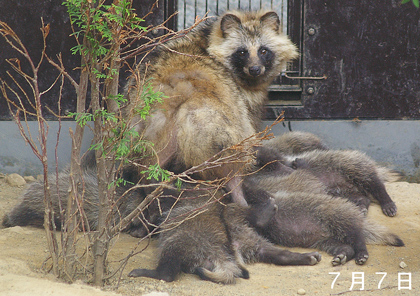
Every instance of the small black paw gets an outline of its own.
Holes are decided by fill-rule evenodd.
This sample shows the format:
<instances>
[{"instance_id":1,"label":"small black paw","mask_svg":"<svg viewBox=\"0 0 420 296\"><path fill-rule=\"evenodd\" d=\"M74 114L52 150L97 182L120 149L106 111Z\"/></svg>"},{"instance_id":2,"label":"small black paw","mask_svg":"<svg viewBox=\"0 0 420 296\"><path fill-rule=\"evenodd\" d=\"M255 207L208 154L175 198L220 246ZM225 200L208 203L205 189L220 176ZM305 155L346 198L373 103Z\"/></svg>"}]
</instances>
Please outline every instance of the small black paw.
<instances>
[{"instance_id":1,"label":"small black paw","mask_svg":"<svg viewBox=\"0 0 420 296\"><path fill-rule=\"evenodd\" d=\"M141 277L144 273L144 269L135 269L131 271L128 275L128 277Z\"/></svg>"},{"instance_id":2,"label":"small black paw","mask_svg":"<svg viewBox=\"0 0 420 296\"><path fill-rule=\"evenodd\" d=\"M381 206L383 212L386 216L393 217L397 214L397 208L394 202L392 202L382 205Z\"/></svg>"}]
</instances>

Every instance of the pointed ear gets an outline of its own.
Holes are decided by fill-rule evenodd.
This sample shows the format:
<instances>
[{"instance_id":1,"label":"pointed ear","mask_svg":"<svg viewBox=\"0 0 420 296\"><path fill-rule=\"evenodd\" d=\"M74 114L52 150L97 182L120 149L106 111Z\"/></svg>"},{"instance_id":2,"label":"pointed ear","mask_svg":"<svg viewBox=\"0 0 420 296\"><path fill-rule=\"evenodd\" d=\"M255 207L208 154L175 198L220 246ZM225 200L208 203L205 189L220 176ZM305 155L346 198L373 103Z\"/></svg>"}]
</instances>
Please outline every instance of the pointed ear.
<instances>
[{"instance_id":1,"label":"pointed ear","mask_svg":"<svg viewBox=\"0 0 420 296\"><path fill-rule=\"evenodd\" d=\"M274 29L272 30L278 31L280 26L280 22L279 17L276 12L270 11L272 12L268 12L261 17L260 20L264 27L268 27Z\"/></svg>"},{"instance_id":2,"label":"pointed ear","mask_svg":"<svg viewBox=\"0 0 420 296\"><path fill-rule=\"evenodd\" d=\"M220 24L221 30L223 34L224 37L228 34L230 33L241 25L241 20L236 16L232 14L226 14L222 19Z\"/></svg>"}]
</instances>

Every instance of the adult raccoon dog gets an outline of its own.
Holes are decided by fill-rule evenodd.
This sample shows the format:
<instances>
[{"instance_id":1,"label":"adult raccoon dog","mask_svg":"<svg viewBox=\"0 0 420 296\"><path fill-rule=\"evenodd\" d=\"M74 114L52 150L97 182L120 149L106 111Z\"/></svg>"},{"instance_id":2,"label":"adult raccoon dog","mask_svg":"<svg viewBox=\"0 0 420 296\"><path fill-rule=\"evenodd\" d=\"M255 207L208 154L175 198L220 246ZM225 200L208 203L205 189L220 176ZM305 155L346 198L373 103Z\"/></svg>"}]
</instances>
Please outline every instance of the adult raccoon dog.
<instances>
[{"instance_id":1,"label":"adult raccoon dog","mask_svg":"<svg viewBox=\"0 0 420 296\"><path fill-rule=\"evenodd\" d=\"M178 205L171 211L164 214L168 217L167 222L162 224L162 231L159 236L159 245L160 252L158 264L156 270L138 269L132 270L128 276L133 277L149 277L172 282L180 272L198 274L202 279L219 283L230 284L234 283L236 278L249 278L249 274L244 265L248 263L263 262L279 265L314 265L321 260L320 254L315 252L300 254L281 249L274 245L258 234L255 228L264 228L276 212L272 199L262 191L259 194L260 199L258 204L252 204L246 208L234 203L225 205L219 202L213 203L201 208L201 214L196 214L197 205L196 193L191 191L185 194L194 200ZM198 198L201 203L206 196Z\"/></svg>"},{"instance_id":2,"label":"adult raccoon dog","mask_svg":"<svg viewBox=\"0 0 420 296\"><path fill-rule=\"evenodd\" d=\"M357 264L364 264L368 258L366 243L375 243L397 246L404 246L403 241L396 235L389 232L386 228L367 219L355 205L344 198L306 192L290 192L279 190L272 194L279 209L271 220L263 228L259 229L260 233L274 243L288 247L296 247L315 248L325 251L333 256L332 265L338 265L343 264L354 258ZM249 203L259 203L261 196L258 183L247 182L247 186L243 187Z\"/></svg>"},{"instance_id":3,"label":"adult raccoon dog","mask_svg":"<svg viewBox=\"0 0 420 296\"><path fill-rule=\"evenodd\" d=\"M153 142L160 167L179 172L207 161L215 154L242 141L255 133L259 125L269 85L278 74L286 67L286 63L298 55L296 48L288 38L282 34L278 15L274 12L259 11L255 12L230 11L211 22L203 23L184 37L172 41L159 48L149 56L150 60L146 67L143 63L137 70L137 74L129 82L126 88L129 103L122 110L127 118L133 118L132 123L145 140ZM246 206L240 183L240 177L234 177L245 165L240 162L230 162L200 173L200 178L211 179L227 177L233 178L226 186L231 190L235 202ZM166 96L161 104L154 105L151 111L152 115L143 120L135 111L145 105L141 98L142 81L148 81L156 91L161 91ZM150 157L142 163L156 163L156 157ZM251 158L244 157L245 163Z\"/></svg>"}]
</instances>

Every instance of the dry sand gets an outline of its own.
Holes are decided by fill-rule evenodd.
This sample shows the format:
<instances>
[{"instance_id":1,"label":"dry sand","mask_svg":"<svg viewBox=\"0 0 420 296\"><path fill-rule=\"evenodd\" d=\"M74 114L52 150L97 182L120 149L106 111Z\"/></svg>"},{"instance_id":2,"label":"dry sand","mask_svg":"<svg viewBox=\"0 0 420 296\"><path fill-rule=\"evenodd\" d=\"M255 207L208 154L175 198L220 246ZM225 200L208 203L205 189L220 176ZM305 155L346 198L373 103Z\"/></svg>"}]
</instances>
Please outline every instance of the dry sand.
<instances>
[{"instance_id":1,"label":"dry sand","mask_svg":"<svg viewBox=\"0 0 420 296\"><path fill-rule=\"evenodd\" d=\"M332 267L331 262L332 257L322 252L322 261L314 266L282 267L257 263L248 267L251 276L249 280L239 279L235 285L223 285L202 281L195 275L182 274L177 281L170 283L149 279L137 278L133 279L126 276L128 272L134 268L153 268L156 263L156 241L152 241L151 246L130 260L124 272L118 289L114 288L117 281L113 280L102 291L82 283L66 284L56 280L53 276L42 271L42 264L48 254L44 230L30 227L16 227L0 230L0 295L72 295L176 295L337 295L420 295L420 217L420 184L399 182L387 184L387 189L399 208L396 217L390 218L383 215L377 205L372 205L369 211L369 217L387 226L404 240L406 246L402 248L368 245L370 257L365 266L358 266L352 261L342 266ZM24 188L10 187L0 178L0 213L1 217L16 204ZM116 266L116 261L125 257L138 240L126 234L121 234L115 243L110 254L111 266ZM363 274L364 290L359 292L361 279ZM349 291L352 284L352 275L360 277L354 280L353 290ZM340 273L332 289L331 285L337 275L330 272ZM293 251L306 252L310 250L294 248ZM384 271L386 275L382 282L383 274L375 274ZM405 273L400 280L398 280L399 273ZM411 290L406 289L411 283ZM399 284L402 289L398 289Z\"/></svg>"}]
</instances>

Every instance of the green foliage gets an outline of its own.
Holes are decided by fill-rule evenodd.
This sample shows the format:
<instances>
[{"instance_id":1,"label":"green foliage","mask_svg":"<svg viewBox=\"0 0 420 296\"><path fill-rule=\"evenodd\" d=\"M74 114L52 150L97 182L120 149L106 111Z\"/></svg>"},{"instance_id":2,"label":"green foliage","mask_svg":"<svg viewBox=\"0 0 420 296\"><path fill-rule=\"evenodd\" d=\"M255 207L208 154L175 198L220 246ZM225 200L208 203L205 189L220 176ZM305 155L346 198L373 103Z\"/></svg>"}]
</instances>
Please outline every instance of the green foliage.
<instances>
[{"instance_id":1,"label":"green foliage","mask_svg":"<svg viewBox=\"0 0 420 296\"><path fill-rule=\"evenodd\" d=\"M167 98L162 92L156 91L153 88L150 82L145 84L144 83L143 89L141 94L141 98L144 104L144 105L140 106L136 109L135 110L136 114L140 115L140 116L143 120L148 116L150 115L150 111L153 104L162 102L162 99Z\"/></svg>"},{"instance_id":2,"label":"green foliage","mask_svg":"<svg viewBox=\"0 0 420 296\"><path fill-rule=\"evenodd\" d=\"M140 25L144 20L138 17L131 6L131 2L127 0L122 0L117 4L105 5L102 1L92 0L67 0L62 3L67 7L71 22L76 31L73 34L77 39L84 38L88 41L89 47L83 46L83 42L78 42L79 44L71 49L73 54L77 54L86 55L90 54L94 57L102 57L108 54L110 47L116 43L122 43L125 41L115 37L115 33L119 30L123 30L127 29L144 31L148 28Z\"/></svg>"},{"instance_id":3,"label":"green foliage","mask_svg":"<svg viewBox=\"0 0 420 296\"><path fill-rule=\"evenodd\" d=\"M179 178L177 179L175 184L178 189L181 189L182 184L182 180Z\"/></svg>"},{"instance_id":4,"label":"green foliage","mask_svg":"<svg viewBox=\"0 0 420 296\"><path fill-rule=\"evenodd\" d=\"M102 120L102 124L104 125L108 123L116 123L118 122L118 118L116 117L114 113L108 112L105 108L97 110L94 113L94 119L100 119Z\"/></svg>"},{"instance_id":5,"label":"green foliage","mask_svg":"<svg viewBox=\"0 0 420 296\"><path fill-rule=\"evenodd\" d=\"M111 130L112 137L107 138L106 142L104 141L94 144L90 148L90 150L100 150L105 153L104 145L107 143L112 143L112 144L109 150L115 153L116 160L123 160L131 153L142 153L146 152L147 148L153 146L153 143L141 139L139 133L133 128L129 128L127 123L123 118L119 119L114 113L108 112L104 107L103 109L97 110L92 114L90 113L76 113L70 112L68 115L75 118L76 122L81 126L85 126L89 122L97 119L101 119L103 125L110 125L114 127ZM137 109L136 113L140 115L142 119L146 119L147 116L150 116L150 111L153 104L162 102L162 99L165 97L162 92L155 92L149 82L143 88L141 95L144 106ZM127 102L127 99L121 94L107 98L117 102L118 107Z\"/></svg>"},{"instance_id":6,"label":"green foliage","mask_svg":"<svg viewBox=\"0 0 420 296\"><path fill-rule=\"evenodd\" d=\"M70 112L69 111L68 116L73 117L75 117L76 122L81 126L85 126L88 122L95 120L99 118L102 120L103 124L111 122L113 123L117 123L119 121L118 120L114 113L110 113L105 109L95 110L94 114L88 113L80 113Z\"/></svg>"},{"instance_id":7,"label":"green foliage","mask_svg":"<svg viewBox=\"0 0 420 296\"><path fill-rule=\"evenodd\" d=\"M108 189L109 189L113 187L118 187L122 185L125 186L128 184L132 185L136 185L132 182L130 182L122 178L118 178L109 184L108 185Z\"/></svg>"},{"instance_id":8,"label":"green foliage","mask_svg":"<svg viewBox=\"0 0 420 296\"><path fill-rule=\"evenodd\" d=\"M94 68L92 69L92 73L99 79L113 79L113 76L117 74L118 72L118 70L116 69L112 69L108 67L106 67L103 69L107 74L104 73Z\"/></svg>"},{"instance_id":9,"label":"green foliage","mask_svg":"<svg viewBox=\"0 0 420 296\"><path fill-rule=\"evenodd\" d=\"M129 101L125 98L123 94L118 94L115 96L111 96L113 95L108 96L108 99L111 100L115 101L117 104L118 108L120 108L122 104L128 103L126 102Z\"/></svg>"},{"instance_id":10,"label":"green foliage","mask_svg":"<svg viewBox=\"0 0 420 296\"><path fill-rule=\"evenodd\" d=\"M158 165L160 164L153 164L155 165L150 165L148 169L144 171L140 172L143 174L147 174L147 179L149 180L154 179L160 181L167 181L170 179L171 173L168 171L163 169Z\"/></svg>"},{"instance_id":11,"label":"green foliage","mask_svg":"<svg viewBox=\"0 0 420 296\"><path fill-rule=\"evenodd\" d=\"M65 0L63 3L67 8L74 31L73 35L77 40L78 45L71 49L72 54L80 54L84 59L86 68L91 72L92 76L101 81L114 79L120 68L114 64L119 56L120 45L125 44L133 31L147 31L147 28L140 24L145 21L137 16L131 6L132 1L122 0L114 4L107 5L101 0ZM102 136L90 149L100 151L104 157L112 155L115 160L125 162L130 154L146 154L149 147L153 147L153 143L143 140L137 131L129 126L128 120L106 109L106 107L98 110L92 110L92 113L69 113L79 125L84 126L89 122L100 120L103 126L107 130L106 137ZM149 116L153 105L161 102L165 97L162 92L154 91L152 86L150 82L144 84L140 94L141 104L134 112L144 120ZM147 174L147 178L166 182L170 177L170 172L161 168L157 163L141 173ZM113 95L105 94L106 101L112 100L116 103L118 108L127 103L127 99L121 94ZM118 178L109 186L118 186L127 182L122 179Z\"/></svg>"},{"instance_id":12,"label":"green foliage","mask_svg":"<svg viewBox=\"0 0 420 296\"><path fill-rule=\"evenodd\" d=\"M93 114L89 113L81 113L69 112L67 116L74 117L77 123L82 127L83 127L89 122L93 120Z\"/></svg>"},{"instance_id":13,"label":"green foliage","mask_svg":"<svg viewBox=\"0 0 420 296\"><path fill-rule=\"evenodd\" d=\"M419 0L402 0L401 3L401 4L405 4L411 1L413 2L411 3L413 3L415 7L419 8L420 5Z\"/></svg>"},{"instance_id":14,"label":"green foliage","mask_svg":"<svg viewBox=\"0 0 420 296\"><path fill-rule=\"evenodd\" d=\"M103 147L104 142L103 140L99 142L91 145L88 150L90 151L93 150L101 150L104 157L104 152Z\"/></svg>"},{"instance_id":15,"label":"green foliage","mask_svg":"<svg viewBox=\"0 0 420 296\"><path fill-rule=\"evenodd\" d=\"M111 151L115 152L115 156L117 160L122 160L127 157L130 153L135 152L132 146L133 140L134 139L139 139L140 137L137 131L135 131L135 128L127 129L125 123L121 123L122 127L119 131L114 130L114 134L119 139L113 143L116 143L111 147Z\"/></svg>"}]
</instances>

